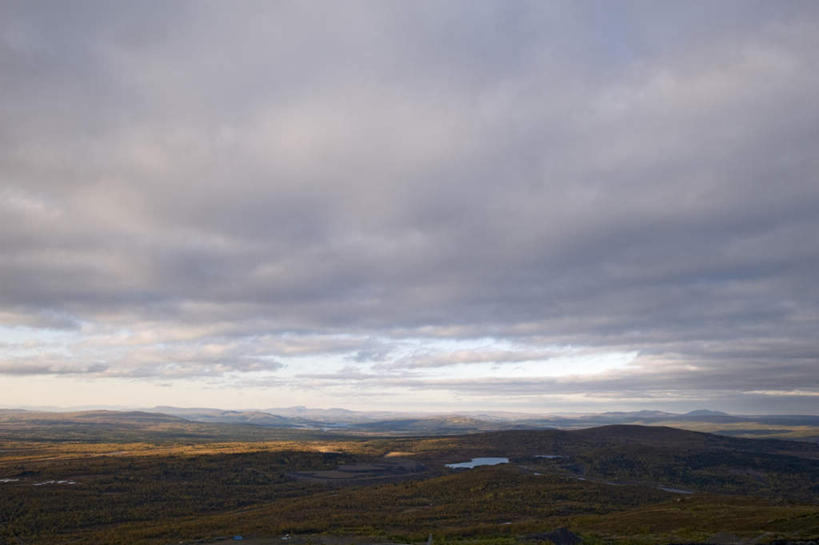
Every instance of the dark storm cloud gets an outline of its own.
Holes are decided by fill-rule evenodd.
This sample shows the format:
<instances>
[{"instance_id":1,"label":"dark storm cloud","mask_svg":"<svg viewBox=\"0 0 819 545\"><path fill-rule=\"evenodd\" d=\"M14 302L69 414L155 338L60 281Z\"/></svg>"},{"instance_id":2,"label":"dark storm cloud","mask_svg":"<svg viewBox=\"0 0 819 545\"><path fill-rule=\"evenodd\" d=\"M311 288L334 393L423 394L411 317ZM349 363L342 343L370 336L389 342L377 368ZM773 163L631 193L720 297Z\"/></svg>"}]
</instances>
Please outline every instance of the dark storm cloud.
<instances>
[{"instance_id":1,"label":"dark storm cloud","mask_svg":"<svg viewBox=\"0 0 819 545\"><path fill-rule=\"evenodd\" d=\"M813 2L562 3L427 3L353 2L316 8L297 3L166 3L144 4L6 2L0 10L0 318L7 326L128 328L186 337L191 344L236 343L218 362L193 348L173 370L162 362L175 356L148 343L139 350L107 355L101 374L210 375L264 369L245 362L297 354L341 355L354 362L381 362L373 380L392 381L391 372L466 363L547 359L557 345L640 353L637 367L595 380L558 383L564 391L612 392L777 391L816 388L819 248L819 106L819 11ZM486 337L523 344L520 353L392 355L391 343L410 338L467 339ZM559 379L452 383L446 388L495 396L542 390Z\"/></svg>"}]
</instances>

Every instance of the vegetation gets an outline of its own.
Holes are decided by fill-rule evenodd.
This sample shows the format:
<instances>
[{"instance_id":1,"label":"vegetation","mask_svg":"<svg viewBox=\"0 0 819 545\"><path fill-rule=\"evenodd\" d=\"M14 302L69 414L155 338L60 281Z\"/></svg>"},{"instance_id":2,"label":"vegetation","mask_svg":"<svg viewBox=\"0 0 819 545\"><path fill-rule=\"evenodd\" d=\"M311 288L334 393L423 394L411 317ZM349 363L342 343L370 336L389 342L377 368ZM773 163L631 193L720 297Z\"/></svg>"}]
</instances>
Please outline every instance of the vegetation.
<instances>
[{"instance_id":1,"label":"vegetation","mask_svg":"<svg viewBox=\"0 0 819 545\"><path fill-rule=\"evenodd\" d=\"M30 428L19 434L10 428L0 429L0 518L0 543L53 544L65 543L163 544L213 539L218 536L296 536L304 543L324 543L328 536L366 536L384 542L423 542L431 532L437 543L503 545L566 526L590 543L639 543L702 542L720 531L765 543L778 539L802 539L819 537L819 445L785 441L738 439L657 427L614 426L578 431L509 431L447 437L360 438L310 434L294 439L290 429L278 440L248 440L245 426L202 429L198 423L185 430L185 422L145 423L122 431L122 423L107 423L95 429L80 422L83 440L41 440L66 430L74 438L71 426ZM354 479L303 479L300 475L321 475L342 465L354 473L357 467L390 468L390 460L413 459L422 470L405 474L387 472L374 484ZM510 464L465 470L448 470L444 464L480 456L509 456ZM176 440L155 426L177 425L182 431ZM691 494L668 492L659 487L691 490ZM270 438L276 430L265 429Z\"/></svg>"}]
</instances>

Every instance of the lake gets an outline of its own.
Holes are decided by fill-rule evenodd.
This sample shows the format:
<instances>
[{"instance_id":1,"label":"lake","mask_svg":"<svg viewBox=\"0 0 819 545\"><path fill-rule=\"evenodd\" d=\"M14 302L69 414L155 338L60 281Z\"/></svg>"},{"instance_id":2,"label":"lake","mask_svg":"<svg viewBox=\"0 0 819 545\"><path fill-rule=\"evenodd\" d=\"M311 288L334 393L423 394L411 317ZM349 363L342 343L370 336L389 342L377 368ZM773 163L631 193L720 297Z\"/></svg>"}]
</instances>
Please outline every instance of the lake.
<instances>
[{"instance_id":1,"label":"lake","mask_svg":"<svg viewBox=\"0 0 819 545\"><path fill-rule=\"evenodd\" d=\"M475 467L489 465L495 465L509 463L509 458L503 457L480 457L478 458L472 458L470 461L457 463L446 464L446 467L454 469L467 468L471 469Z\"/></svg>"}]
</instances>

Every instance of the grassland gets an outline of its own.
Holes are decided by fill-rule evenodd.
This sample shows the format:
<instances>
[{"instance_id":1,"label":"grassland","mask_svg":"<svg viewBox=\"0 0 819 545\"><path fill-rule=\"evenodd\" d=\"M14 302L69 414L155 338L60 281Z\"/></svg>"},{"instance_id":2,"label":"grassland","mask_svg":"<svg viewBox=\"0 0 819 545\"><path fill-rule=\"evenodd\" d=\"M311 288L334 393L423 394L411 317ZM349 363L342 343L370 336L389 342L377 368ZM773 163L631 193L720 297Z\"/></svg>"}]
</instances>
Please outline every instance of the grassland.
<instances>
[{"instance_id":1,"label":"grassland","mask_svg":"<svg viewBox=\"0 0 819 545\"><path fill-rule=\"evenodd\" d=\"M262 544L289 534L295 542L334 545L332 539L411 543L425 541L430 533L437 543L509 545L560 527L568 527L589 543L636 543L705 542L716 533L738 541L768 543L777 539L804 540L819 537L819 446L802 442L740 439L659 427L614 426L578 431L509 431L445 437L350 437L237 426L190 425L176 421L139 421L101 418L103 422L54 425L44 421L0 427L0 492L0 544L159 544L205 542L238 534ZM506 456L510 464L466 470L448 470L444 464L480 456ZM344 474L344 468L377 472L366 479L299 478L299 474L316 476ZM399 460L412 461L412 471L394 471ZM691 491L687 494L664 491L660 487Z\"/></svg>"}]
</instances>

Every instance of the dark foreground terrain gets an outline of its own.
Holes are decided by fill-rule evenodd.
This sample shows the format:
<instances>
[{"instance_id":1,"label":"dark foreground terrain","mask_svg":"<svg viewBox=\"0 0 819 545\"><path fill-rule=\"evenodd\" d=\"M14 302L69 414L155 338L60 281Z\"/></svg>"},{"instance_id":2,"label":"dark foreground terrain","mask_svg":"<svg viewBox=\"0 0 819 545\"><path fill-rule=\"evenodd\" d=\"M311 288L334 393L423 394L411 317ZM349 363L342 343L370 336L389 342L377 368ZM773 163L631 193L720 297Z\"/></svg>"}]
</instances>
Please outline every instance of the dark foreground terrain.
<instances>
[{"instance_id":1,"label":"dark foreground terrain","mask_svg":"<svg viewBox=\"0 0 819 545\"><path fill-rule=\"evenodd\" d=\"M581 539L586 543L721 543L766 544L815 540L819 535L819 445L814 443L725 437L664 427L610 426L574 431L505 431L442 437L355 437L245 425L192 423L165 414L97 413L0 419L0 544L128 544L233 543L236 535L253 544L362 545L366 543L426 543L431 534L434 543L521 545ZM509 463L453 470L445 465L481 457L509 458Z\"/></svg>"}]
</instances>

